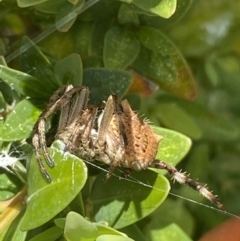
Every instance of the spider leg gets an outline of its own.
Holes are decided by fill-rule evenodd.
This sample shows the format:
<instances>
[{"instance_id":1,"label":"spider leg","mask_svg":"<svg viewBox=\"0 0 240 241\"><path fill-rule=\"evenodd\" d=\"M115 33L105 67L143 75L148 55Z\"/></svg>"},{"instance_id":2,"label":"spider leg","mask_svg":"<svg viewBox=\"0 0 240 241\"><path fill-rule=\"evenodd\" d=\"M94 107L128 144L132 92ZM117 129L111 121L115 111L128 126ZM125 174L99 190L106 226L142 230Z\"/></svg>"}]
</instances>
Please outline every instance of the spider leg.
<instances>
[{"instance_id":1,"label":"spider leg","mask_svg":"<svg viewBox=\"0 0 240 241\"><path fill-rule=\"evenodd\" d=\"M118 147L117 152L111 164L107 174L106 175L105 180L109 179L112 174L117 166L119 165L119 163L123 157L125 152L125 147L128 143L123 122L123 109L122 105L118 99L119 98L115 95L111 95L108 99L106 105L104 109L103 115L100 126L99 131L99 137L98 142L99 140L100 144L105 143L105 139L109 130L109 125L112 119L112 118L116 118L117 122L116 131L118 134L117 139L120 140L120 144Z\"/></svg>"},{"instance_id":2,"label":"spider leg","mask_svg":"<svg viewBox=\"0 0 240 241\"><path fill-rule=\"evenodd\" d=\"M170 175L171 175L174 181L175 179L178 183L187 185L188 186L197 191L203 196L218 207L220 209L224 211L225 211L225 208L222 203L219 202L216 196L211 193L207 188L207 187L196 181L195 181L189 177L185 174L177 170L175 167L168 164L162 161L158 160L154 160L154 161L151 166L152 167L154 168L167 170Z\"/></svg>"},{"instance_id":3,"label":"spider leg","mask_svg":"<svg viewBox=\"0 0 240 241\"><path fill-rule=\"evenodd\" d=\"M71 144L76 148L76 152L77 151L79 146L83 147L83 149L88 149L89 151L91 147L89 145L91 140L90 138L91 132L93 128L97 114L98 108L96 107L88 107L79 118L75 126L69 139L69 144ZM68 145L68 144L66 145L67 147Z\"/></svg>"},{"instance_id":4,"label":"spider leg","mask_svg":"<svg viewBox=\"0 0 240 241\"><path fill-rule=\"evenodd\" d=\"M45 168L42 162L40 154L40 150L41 150L48 165L52 167L54 166L54 163L51 158L49 154L47 149L45 133L46 131L46 119L58 110L69 103L72 99L72 97L77 93L81 93L84 89L86 92L87 87L74 87L70 85L68 86L64 86L57 90L50 99L50 101L48 105L47 106L45 111L43 111L34 127L33 132L33 139L32 143L35 151L37 160L40 167L41 172L45 178L49 181L51 181L51 178L45 169Z\"/></svg>"},{"instance_id":5,"label":"spider leg","mask_svg":"<svg viewBox=\"0 0 240 241\"><path fill-rule=\"evenodd\" d=\"M82 124L82 115L87 106L89 91L87 88L84 88L80 93L76 93L73 100L72 100L66 105L62 107L59 123L58 131L56 135L56 139L64 139L64 141L66 145L64 151L67 151L72 143L74 143L76 134L80 129ZM65 138L61 138L61 137L62 132L63 133ZM67 138L65 137L66 135L66 130L68 133Z\"/></svg>"}]
</instances>

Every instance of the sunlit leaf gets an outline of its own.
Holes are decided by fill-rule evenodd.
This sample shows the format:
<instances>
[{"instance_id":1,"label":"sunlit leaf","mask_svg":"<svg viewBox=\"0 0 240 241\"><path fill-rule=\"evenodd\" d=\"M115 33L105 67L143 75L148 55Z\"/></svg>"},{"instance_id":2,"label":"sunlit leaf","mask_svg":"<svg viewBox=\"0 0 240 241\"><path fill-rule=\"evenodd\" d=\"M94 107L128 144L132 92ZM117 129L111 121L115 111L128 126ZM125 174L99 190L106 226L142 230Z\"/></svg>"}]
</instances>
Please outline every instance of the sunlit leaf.
<instances>
[{"instance_id":1,"label":"sunlit leaf","mask_svg":"<svg viewBox=\"0 0 240 241\"><path fill-rule=\"evenodd\" d=\"M114 241L112 240L117 241L134 241L134 240L128 237L125 237L117 235L103 235L99 236L96 240L97 241Z\"/></svg>"},{"instance_id":2,"label":"sunlit leaf","mask_svg":"<svg viewBox=\"0 0 240 241\"><path fill-rule=\"evenodd\" d=\"M174 13L176 9L177 1L178 0L160 0L162 1L156 0L151 0L147 1L141 0L133 0L133 3L140 8L155 14L164 18L170 18Z\"/></svg>"},{"instance_id":3,"label":"sunlit leaf","mask_svg":"<svg viewBox=\"0 0 240 241\"><path fill-rule=\"evenodd\" d=\"M0 136L0 140L7 141L14 141L24 139L30 136L32 132L33 127L41 111L29 100L25 99L27 100L23 100L17 104L13 110L8 116L6 120L3 125L0 125L0 130L1 134Z\"/></svg>"},{"instance_id":4,"label":"sunlit leaf","mask_svg":"<svg viewBox=\"0 0 240 241\"><path fill-rule=\"evenodd\" d=\"M190 138L178 132L159 127L153 126L152 125L152 129L158 134L163 136L163 139L161 140L156 158L161 160L167 162L172 165L176 165L179 161L183 159L190 149L192 143Z\"/></svg>"},{"instance_id":5,"label":"sunlit leaf","mask_svg":"<svg viewBox=\"0 0 240 241\"><path fill-rule=\"evenodd\" d=\"M161 229L153 229L151 232L150 236L152 241L158 241L160 236L163 240L180 241L178 240L185 241L193 241L188 236L178 225L174 224L169 224L169 225Z\"/></svg>"},{"instance_id":6,"label":"sunlit leaf","mask_svg":"<svg viewBox=\"0 0 240 241\"><path fill-rule=\"evenodd\" d=\"M60 228L55 226L53 227L52 227L42 232L35 236L31 239L28 241L54 241L63 235L63 230Z\"/></svg>"},{"instance_id":7,"label":"sunlit leaf","mask_svg":"<svg viewBox=\"0 0 240 241\"><path fill-rule=\"evenodd\" d=\"M109 225L117 229L127 226L138 221L151 213L163 202L167 195L170 188L168 180L163 176L156 173L150 170L135 172L130 176L136 182L130 182L126 180L119 180L119 177L112 176L106 183L103 183L105 173L98 175L95 181L92 190L91 197L94 213L94 217L96 221L105 221L109 223ZM144 186L142 183L146 184L151 186ZM116 175L121 175L117 171ZM156 188L152 188L153 185Z\"/></svg>"},{"instance_id":8,"label":"sunlit leaf","mask_svg":"<svg viewBox=\"0 0 240 241\"><path fill-rule=\"evenodd\" d=\"M79 214L75 212L69 212L66 218L66 222L64 230L64 235L67 240L72 241L78 241L84 239L95 239L98 235L98 230L96 226L92 223L87 220Z\"/></svg>"},{"instance_id":9,"label":"sunlit leaf","mask_svg":"<svg viewBox=\"0 0 240 241\"><path fill-rule=\"evenodd\" d=\"M77 195L85 184L87 176L87 168L82 160L70 154L59 150L63 148L61 142L57 140L49 150L50 155L55 163L55 167L51 168L45 165L46 169L53 179L52 183L47 183L41 174L35 156L32 157L30 164L28 180L29 186L26 212L22 220L21 227L22 230L29 230L42 225L54 217L68 205Z\"/></svg>"},{"instance_id":10,"label":"sunlit leaf","mask_svg":"<svg viewBox=\"0 0 240 241\"><path fill-rule=\"evenodd\" d=\"M142 25L146 26L150 26L156 28L166 28L172 25L182 18L188 11L193 1L194 0L180 0L182 1L177 1L177 5L176 10L173 15L169 18L159 18L158 16L154 16L140 15L139 17L142 23Z\"/></svg>"}]
</instances>

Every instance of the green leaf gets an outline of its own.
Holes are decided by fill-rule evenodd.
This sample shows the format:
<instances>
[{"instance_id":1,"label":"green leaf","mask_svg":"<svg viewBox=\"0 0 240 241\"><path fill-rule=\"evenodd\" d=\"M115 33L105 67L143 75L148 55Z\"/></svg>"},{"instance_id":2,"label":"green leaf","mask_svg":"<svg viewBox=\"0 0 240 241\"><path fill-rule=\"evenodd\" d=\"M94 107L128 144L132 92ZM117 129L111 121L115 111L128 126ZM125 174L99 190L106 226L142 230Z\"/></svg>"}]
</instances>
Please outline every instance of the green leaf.
<instances>
[{"instance_id":1,"label":"green leaf","mask_svg":"<svg viewBox=\"0 0 240 241\"><path fill-rule=\"evenodd\" d=\"M153 126L152 125L152 129L158 134L163 136L163 139L161 140L156 158L166 162L172 165L176 165L179 161L183 159L190 149L192 143L190 138L178 132L159 127Z\"/></svg>"},{"instance_id":2,"label":"green leaf","mask_svg":"<svg viewBox=\"0 0 240 241\"><path fill-rule=\"evenodd\" d=\"M74 86L81 86L82 84L82 80L83 70L82 63L80 55L74 53L57 62L55 66L54 67L55 76L60 80L61 84L62 85L71 84Z\"/></svg>"},{"instance_id":3,"label":"green leaf","mask_svg":"<svg viewBox=\"0 0 240 241\"><path fill-rule=\"evenodd\" d=\"M50 14L54 14L58 13L58 11L61 6L64 1L65 3L65 0L50 0L52 1L48 1L35 5L34 8L41 12Z\"/></svg>"},{"instance_id":4,"label":"green leaf","mask_svg":"<svg viewBox=\"0 0 240 241\"><path fill-rule=\"evenodd\" d=\"M150 78L154 81L161 86L164 83L174 83L176 80L176 68L170 56L165 56L157 52L153 51L150 50L142 46L139 54L136 60L134 61L133 66L135 69L144 75Z\"/></svg>"},{"instance_id":5,"label":"green leaf","mask_svg":"<svg viewBox=\"0 0 240 241\"><path fill-rule=\"evenodd\" d=\"M191 115L190 115L180 106L176 103L174 102L168 103L160 102L158 107L160 111L157 114L162 123L163 123L165 127L178 131L194 139L200 139L202 135L201 129L199 127Z\"/></svg>"},{"instance_id":6,"label":"green leaf","mask_svg":"<svg viewBox=\"0 0 240 241\"><path fill-rule=\"evenodd\" d=\"M177 77L176 81L172 82L165 82L159 85L162 89L182 98L189 100L193 100L196 96L196 86L194 78L190 69L183 56L182 56L179 51L178 53L171 55L171 63L175 66L176 76Z\"/></svg>"},{"instance_id":7,"label":"green leaf","mask_svg":"<svg viewBox=\"0 0 240 241\"><path fill-rule=\"evenodd\" d=\"M63 235L63 230L60 228L55 226L53 227L52 227L42 232L35 236L31 239L28 241L54 241Z\"/></svg>"},{"instance_id":8,"label":"green leaf","mask_svg":"<svg viewBox=\"0 0 240 241\"><path fill-rule=\"evenodd\" d=\"M73 28L71 29L73 36L73 41L72 39L75 48L78 53L80 53L81 57L81 58L85 59L84 58L88 57L89 53L90 46L91 42L92 31L93 27L93 23L91 22L85 22L81 23L81 28L80 28L77 26L73 26Z\"/></svg>"},{"instance_id":9,"label":"green leaf","mask_svg":"<svg viewBox=\"0 0 240 241\"><path fill-rule=\"evenodd\" d=\"M45 91L53 92L58 87L58 83L57 83L55 78L54 75L53 67L49 60L40 50L27 36L23 37L21 46L20 51L21 52L20 59L21 68L25 73L29 73L37 79L43 86L44 84Z\"/></svg>"},{"instance_id":10,"label":"green leaf","mask_svg":"<svg viewBox=\"0 0 240 241\"><path fill-rule=\"evenodd\" d=\"M109 68L118 69L124 69L127 67L134 61L138 54L140 49L140 44L134 33L126 28L121 27L117 26L113 26L107 33L104 40L104 44L103 57L105 67Z\"/></svg>"},{"instance_id":11,"label":"green leaf","mask_svg":"<svg viewBox=\"0 0 240 241\"><path fill-rule=\"evenodd\" d=\"M107 234L111 234L118 235L125 236L127 235L117 230L110 227L109 227L107 223L103 221L95 223L96 226L98 230L98 234L101 235Z\"/></svg>"},{"instance_id":12,"label":"green leaf","mask_svg":"<svg viewBox=\"0 0 240 241\"><path fill-rule=\"evenodd\" d=\"M177 0L150 0L146 1L142 0L133 0L132 2L137 6L142 9L151 13L153 13L161 17L166 18L170 18L174 13L176 9L177 4Z\"/></svg>"},{"instance_id":13,"label":"green leaf","mask_svg":"<svg viewBox=\"0 0 240 241\"><path fill-rule=\"evenodd\" d=\"M90 94L90 102L95 104L97 105L101 105L102 101L106 100L109 96L111 94L116 94L121 98L125 95L129 88L132 83L132 76L129 72L125 71L116 70L112 70L104 68L87 68L89 69L84 69L83 76L83 84L84 86L88 86L91 91Z\"/></svg>"},{"instance_id":14,"label":"green leaf","mask_svg":"<svg viewBox=\"0 0 240 241\"><path fill-rule=\"evenodd\" d=\"M134 181L130 182L127 180L119 180L120 173L116 172L117 176L112 176L105 184L103 181L105 173L98 175L94 183L90 197L92 201L93 207L94 217L96 221L104 220L111 226L117 229L127 226L140 220L154 211L166 198L170 188L168 180L163 176L156 173L150 170L144 170L146 171L134 172L129 179Z\"/></svg>"},{"instance_id":15,"label":"green leaf","mask_svg":"<svg viewBox=\"0 0 240 241\"><path fill-rule=\"evenodd\" d=\"M81 0L75 5L72 4L66 1L65 0L61 6L60 6L56 16L56 26L59 31L63 32L67 32L71 27L74 23L77 17L77 12L75 11L76 9L80 10L85 0Z\"/></svg>"},{"instance_id":16,"label":"green leaf","mask_svg":"<svg viewBox=\"0 0 240 241\"><path fill-rule=\"evenodd\" d=\"M181 229L180 228L185 231L187 235L192 236L195 227L194 224L194 220L193 216L188 210L185 206L181 199L171 200L173 199L168 198L156 211L149 216L149 221L145 227L144 232L147 236L147 240L151 238L151 234L156 237L155 235L159 232L156 232L153 230L158 230L163 232L168 225L173 224L179 225L179 230ZM182 217L184 217L184 222L182 221ZM190 190L194 193L197 193L192 190Z\"/></svg>"},{"instance_id":17,"label":"green leaf","mask_svg":"<svg viewBox=\"0 0 240 241\"><path fill-rule=\"evenodd\" d=\"M226 118L222 116L211 112L204 107L198 104L181 101L181 103L179 100L179 103L194 120L197 124L201 130L202 134L202 139L220 142L233 141L239 138L240 134L239 129L235 123L228 118Z\"/></svg>"},{"instance_id":18,"label":"green leaf","mask_svg":"<svg viewBox=\"0 0 240 241\"><path fill-rule=\"evenodd\" d=\"M29 100L22 100L22 101L18 103L12 111L7 117L6 121L1 125L0 126L0 131L1 133L0 140L5 141L14 141L23 139L27 138L31 135L33 127L37 120L38 116L39 116L41 111Z\"/></svg>"},{"instance_id":19,"label":"green leaf","mask_svg":"<svg viewBox=\"0 0 240 241\"><path fill-rule=\"evenodd\" d=\"M49 0L17 0L17 2L18 6L23 8L26 7L33 6L47 1Z\"/></svg>"},{"instance_id":20,"label":"green leaf","mask_svg":"<svg viewBox=\"0 0 240 241\"><path fill-rule=\"evenodd\" d=\"M9 177L10 176L6 174L1 172L0 177L0 190L1 188L0 197L0 201L4 201L9 199L13 197L19 190L21 185L16 177L14 177L10 179ZM0 212L2 213L4 210L3 211L1 206Z\"/></svg>"},{"instance_id":21,"label":"green leaf","mask_svg":"<svg viewBox=\"0 0 240 241\"><path fill-rule=\"evenodd\" d=\"M79 214L75 212L69 212L66 218L66 222L65 226L64 233L65 238L69 241L78 241L88 239L95 239L98 235L98 230L96 226L92 223L87 220Z\"/></svg>"},{"instance_id":22,"label":"green leaf","mask_svg":"<svg viewBox=\"0 0 240 241\"><path fill-rule=\"evenodd\" d=\"M40 82L35 78L25 73L9 68L5 66L0 66L0 78L17 92L22 95L37 98L48 99L50 96L52 92L51 92Z\"/></svg>"},{"instance_id":23,"label":"green leaf","mask_svg":"<svg viewBox=\"0 0 240 241\"><path fill-rule=\"evenodd\" d=\"M150 26L156 28L166 28L172 25L182 18L188 11L193 1L191 0L180 0L182 1L177 1L177 5L175 13L169 18L168 19L164 18L160 18L157 16L149 16L143 15L139 16L139 17L141 21L142 25L146 26Z\"/></svg>"},{"instance_id":24,"label":"green leaf","mask_svg":"<svg viewBox=\"0 0 240 241\"><path fill-rule=\"evenodd\" d=\"M168 55L174 54L178 51L177 50L174 44L159 30L154 28L142 26L143 27L138 28L137 34L140 40L144 46L153 51L161 54L165 56Z\"/></svg>"},{"instance_id":25,"label":"green leaf","mask_svg":"<svg viewBox=\"0 0 240 241\"><path fill-rule=\"evenodd\" d=\"M127 6L130 4L125 4L123 3L120 8L118 14L118 20L120 24L126 24L139 25L138 15Z\"/></svg>"},{"instance_id":26,"label":"green leaf","mask_svg":"<svg viewBox=\"0 0 240 241\"><path fill-rule=\"evenodd\" d=\"M155 229L151 230L151 240L154 241L159 241L159 236L163 240L180 241L178 240L185 241L191 241L193 240L189 238L181 228L179 228L179 226L175 224L169 224L169 225L161 229Z\"/></svg>"},{"instance_id":27,"label":"green leaf","mask_svg":"<svg viewBox=\"0 0 240 241\"><path fill-rule=\"evenodd\" d=\"M102 59L104 44L104 39L107 32L112 25L112 23L108 20L110 19L97 19L93 24L91 34L91 39L88 41L90 42L89 53L90 56L101 56L101 60Z\"/></svg>"},{"instance_id":28,"label":"green leaf","mask_svg":"<svg viewBox=\"0 0 240 241\"><path fill-rule=\"evenodd\" d=\"M126 237L115 235L103 235L99 236L96 240L97 241L134 241L134 240L128 237Z\"/></svg>"},{"instance_id":29,"label":"green leaf","mask_svg":"<svg viewBox=\"0 0 240 241\"><path fill-rule=\"evenodd\" d=\"M32 157L30 164L28 179L29 186L26 212L22 220L21 227L22 230L28 230L33 229L42 225L54 217L61 211L73 200L83 187L87 178L87 169L83 161L75 156L68 153L63 152L64 147L62 141L56 141L49 150L50 155L55 163L55 167L51 168L45 165L46 169L53 179L53 183L47 183L40 173L39 167L36 160L35 156Z\"/></svg>"}]
</instances>

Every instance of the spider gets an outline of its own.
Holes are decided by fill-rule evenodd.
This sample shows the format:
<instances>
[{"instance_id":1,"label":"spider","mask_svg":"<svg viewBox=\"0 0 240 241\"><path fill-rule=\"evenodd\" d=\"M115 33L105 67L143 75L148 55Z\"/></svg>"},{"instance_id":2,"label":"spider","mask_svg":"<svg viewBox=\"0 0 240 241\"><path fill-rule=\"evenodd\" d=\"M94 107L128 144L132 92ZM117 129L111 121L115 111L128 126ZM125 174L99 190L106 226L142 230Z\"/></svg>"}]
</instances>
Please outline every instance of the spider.
<instances>
[{"instance_id":1,"label":"spider","mask_svg":"<svg viewBox=\"0 0 240 241\"><path fill-rule=\"evenodd\" d=\"M54 167L54 163L49 154L47 149L46 126L47 119L56 112L60 110L60 118L56 134L54 139L63 141L66 146L66 150L84 160L91 161L97 160L110 166L105 178L107 179L111 176L115 168L121 166L128 170L135 170L139 171L150 167L167 170L173 179L181 184L185 184L197 191L221 210L225 211L224 206L218 201L217 197L210 192L205 185L193 180L189 176L163 161L155 159L160 141L163 137L153 132L146 120L141 120L131 107L127 100L120 101L116 95L110 95L107 100L103 109L93 105L88 105L89 88L82 86L73 87L72 85L66 85L58 89L52 96L49 103L40 116L34 127L32 142L41 173L49 183L53 180L46 170L41 157L42 153L45 160L50 167Z\"/></svg>"}]
</instances>

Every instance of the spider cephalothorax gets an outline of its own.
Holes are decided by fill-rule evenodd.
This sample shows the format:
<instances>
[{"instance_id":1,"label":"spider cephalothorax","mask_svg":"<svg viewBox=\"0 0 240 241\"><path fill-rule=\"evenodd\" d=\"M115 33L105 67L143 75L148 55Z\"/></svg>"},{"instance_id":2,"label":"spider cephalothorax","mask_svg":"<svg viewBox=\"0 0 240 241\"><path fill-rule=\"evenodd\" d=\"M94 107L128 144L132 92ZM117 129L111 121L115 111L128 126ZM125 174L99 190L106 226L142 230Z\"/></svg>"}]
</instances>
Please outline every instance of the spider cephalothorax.
<instances>
[{"instance_id":1,"label":"spider cephalothorax","mask_svg":"<svg viewBox=\"0 0 240 241\"><path fill-rule=\"evenodd\" d=\"M41 172L50 183L52 180L45 168L41 158L41 152L47 163L53 168L54 164L47 150L46 139L46 119L59 110L61 111L57 132L55 136L55 140L62 140L66 146L66 150L85 160L92 161L96 160L110 165L106 178L110 177L116 167L121 166L128 169L141 170L151 167L168 170L167 171L177 182L185 184L196 190L201 194L212 202L219 208L224 210L224 207L210 191L203 185L193 180L183 173L179 171L174 167L162 161L155 159L157 152L159 143L162 137L154 132L146 121L140 119L136 113L131 108L127 100L120 101L116 95L110 95L103 109L96 106L88 105L89 90L86 86L76 87L69 85L62 87L55 92L51 98L46 110L41 114L33 130L33 144L37 159Z\"/></svg>"}]
</instances>

